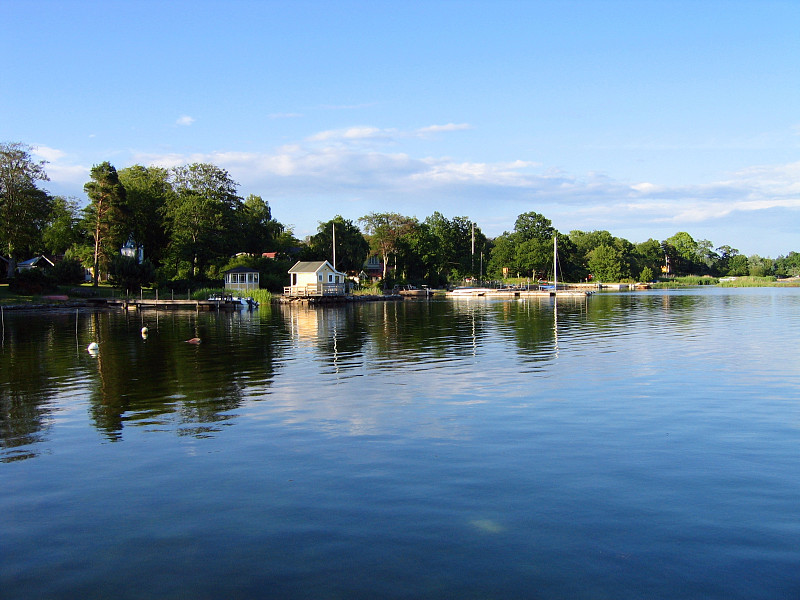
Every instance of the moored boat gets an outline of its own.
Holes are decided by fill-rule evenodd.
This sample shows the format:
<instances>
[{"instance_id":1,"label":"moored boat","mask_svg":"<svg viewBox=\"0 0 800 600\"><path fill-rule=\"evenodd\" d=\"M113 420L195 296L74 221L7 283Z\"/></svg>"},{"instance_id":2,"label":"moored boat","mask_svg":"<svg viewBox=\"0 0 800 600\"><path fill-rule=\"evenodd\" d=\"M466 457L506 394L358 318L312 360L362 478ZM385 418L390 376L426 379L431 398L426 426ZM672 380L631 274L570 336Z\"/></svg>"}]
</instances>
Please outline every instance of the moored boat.
<instances>
[{"instance_id":1,"label":"moored boat","mask_svg":"<svg viewBox=\"0 0 800 600\"><path fill-rule=\"evenodd\" d=\"M239 309L247 309L251 310L258 307L260 303L251 297L246 297L222 295L215 294L209 297L209 300L221 302Z\"/></svg>"},{"instance_id":2,"label":"moored boat","mask_svg":"<svg viewBox=\"0 0 800 600\"><path fill-rule=\"evenodd\" d=\"M394 292L404 297L427 297L432 295L432 291L426 287L418 288L412 285L408 285L397 288Z\"/></svg>"}]
</instances>

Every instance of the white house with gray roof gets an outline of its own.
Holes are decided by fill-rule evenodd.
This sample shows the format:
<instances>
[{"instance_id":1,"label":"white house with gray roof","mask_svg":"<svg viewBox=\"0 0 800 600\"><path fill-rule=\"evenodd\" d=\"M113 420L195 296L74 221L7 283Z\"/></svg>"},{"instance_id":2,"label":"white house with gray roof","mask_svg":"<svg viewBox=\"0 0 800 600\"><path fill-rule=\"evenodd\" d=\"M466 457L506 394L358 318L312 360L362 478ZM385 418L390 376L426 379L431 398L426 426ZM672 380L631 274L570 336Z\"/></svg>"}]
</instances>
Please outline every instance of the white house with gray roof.
<instances>
[{"instance_id":1,"label":"white house with gray roof","mask_svg":"<svg viewBox=\"0 0 800 600\"><path fill-rule=\"evenodd\" d=\"M289 269L290 285L284 289L284 295L299 297L344 295L347 291L347 278L345 273L337 271L326 259L325 261L298 261Z\"/></svg>"}]
</instances>

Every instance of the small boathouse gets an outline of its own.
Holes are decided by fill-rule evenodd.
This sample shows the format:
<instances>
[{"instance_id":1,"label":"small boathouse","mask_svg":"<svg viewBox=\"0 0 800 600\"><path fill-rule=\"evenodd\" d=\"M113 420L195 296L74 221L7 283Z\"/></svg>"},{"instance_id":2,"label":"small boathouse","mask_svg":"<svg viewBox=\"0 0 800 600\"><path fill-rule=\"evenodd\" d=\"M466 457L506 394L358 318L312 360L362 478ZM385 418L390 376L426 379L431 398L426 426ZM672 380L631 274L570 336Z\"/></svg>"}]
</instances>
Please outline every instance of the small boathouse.
<instances>
[{"instance_id":1,"label":"small boathouse","mask_svg":"<svg viewBox=\"0 0 800 600\"><path fill-rule=\"evenodd\" d=\"M347 278L345 273L337 271L328 260L322 261L298 261L289 269L290 285L284 288L284 296L298 298L306 298L334 296L345 296L347 292Z\"/></svg>"}]
</instances>

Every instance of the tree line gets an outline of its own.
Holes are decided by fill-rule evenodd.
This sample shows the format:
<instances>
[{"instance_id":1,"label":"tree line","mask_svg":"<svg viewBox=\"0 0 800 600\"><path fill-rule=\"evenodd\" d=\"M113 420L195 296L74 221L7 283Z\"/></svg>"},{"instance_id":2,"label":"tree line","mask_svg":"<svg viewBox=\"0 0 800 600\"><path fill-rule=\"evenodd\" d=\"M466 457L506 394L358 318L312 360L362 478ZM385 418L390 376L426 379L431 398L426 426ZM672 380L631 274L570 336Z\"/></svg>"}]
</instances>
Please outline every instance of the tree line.
<instances>
[{"instance_id":1,"label":"tree line","mask_svg":"<svg viewBox=\"0 0 800 600\"><path fill-rule=\"evenodd\" d=\"M293 230L274 219L268 202L258 195L240 196L239 187L226 170L205 162L170 168L136 165L118 171L108 161L94 166L84 187L89 203L48 194L41 186L48 180L44 161L34 161L29 145L3 142L0 146L0 254L7 262L6 277L14 277L17 263L40 253L65 257L53 270L63 279L78 278L89 267L95 284L104 278L129 289L142 285L177 288L219 283L223 270L243 264L260 270L262 286L278 291L286 283L288 267L296 260L333 260L335 247L336 269L355 275L362 274L367 256L378 256L383 284L413 283L439 286L468 279L552 278L553 238L557 240L560 273L568 280L624 281L629 280L649 281L665 275L728 275L787 276L800 274L800 254L793 252L775 259L744 255L730 246L715 247L709 240L696 240L684 231L665 239L633 243L604 231L558 232L544 215L532 211L519 215L512 230L492 239L484 235L479 226L466 216L448 218L437 211L423 220L391 212L372 212L354 222L339 215L319 224L317 233L301 241L294 237Z\"/></svg>"}]
</instances>

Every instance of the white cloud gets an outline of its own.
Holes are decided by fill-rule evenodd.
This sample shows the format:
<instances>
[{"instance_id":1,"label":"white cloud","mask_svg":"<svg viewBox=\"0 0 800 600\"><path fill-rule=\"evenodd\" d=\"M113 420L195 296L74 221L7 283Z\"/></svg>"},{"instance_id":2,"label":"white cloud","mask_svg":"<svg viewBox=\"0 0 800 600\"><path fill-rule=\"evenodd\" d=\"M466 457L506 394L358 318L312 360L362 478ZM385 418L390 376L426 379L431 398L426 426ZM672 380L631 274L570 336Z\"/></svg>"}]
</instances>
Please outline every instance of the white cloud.
<instances>
[{"instance_id":1,"label":"white cloud","mask_svg":"<svg viewBox=\"0 0 800 600\"><path fill-rule=\"evenodd\" d=\"M190 126L196 121L193 117L186 115L181 115L176 121L176 125L181 126Z\"/></svg>"},{"instance_id":2,"label":"white cloud","mask_svg":"<svg viewBox=\"0 0 800 600\"><path fill-rule=\"evenodd\" d=\"M33 156L46 161L45 170L51 182L44 184L45 189L52 190L56 194L76 195L73 190L81 190L84 183L89 179L90 167L74 163L74 158L64 151L44 145L34 145L32 152Z\"/></svg>"},{"instance_id":3,"label":"white cloud","mask_svg":"<svg viewBox=\"0 0 800 600\"><path fill-rule=\"evenodd\" d=\"M469 215L481 225L487 235L497 235L512 228L517 215L532 210L544 214L562 231L577 229L605 229L636 241L684 230L711 231L703 235L746 249L748 243L717 231L722 223L744 230L756 214L759 219L769 219L778 210L785 220L787 211L800 211L800 162L781 165L757 166L727 175L716 182L678 186L640 182L625 183L604 173L574 174L527 160L484 162L459 160L445 156L418 157L406 152L389 152L373 146L372 141L391 139L397 144L406 134L397 130L365 126L323 131L300 142L279 147L270 152L217 152L198 154L137 154L130 163L155 164L168 167L195 162L210 162L228 170L241 185L243 194L258 193L271 200L277 219L297 224L297 232L314 231L318 221L338 212L347 218L357 218L371 211L385 209L424 218L437 210L447 215ZM766 255L777 254L761 246L753 250ZM84 183L88 171L80 173Z\"/></svg>"},{"instance_id":4,"label":"white cloud","mask_svg":"<svg viewBox=\"0 0 800 600\"><path fill-rule=\"evenodd\" d=\"M378 128L362 126L363 127L353 127L344 129L323 131L309 137L308 140L314 142L354 141L384 139L390 138L386 131Z\"/></svg>"},{"instance_id":5,"label":"white cloud","mask_svg":"<svg viewBox=\"0 0 800 600\"><path fill-rule=\"evenodd\" d=\"M450 123L445 125L433 125L417 129L415 133L420 136L425 136L429 134L456 131L468 130L472 128L471 125L465 123L459 124Z\"/></svg>"},{"instance_id":6,"label":"white cloud","mask_svg":"<svg viewBox=\"0 0 800 600\"><path fill-rule=\"evenodd\" d=\"M404 131L392 128L383 129L370 126L356 126L348 128L322 131L309 137L307 141L318 142L334 142L341 143L371 141L393 142L405 138L425 138L433 134L467 130L471 129L471 125L465 123L459 124L450 123L443 125L431 125L408 131Z\"/></svg>"},{"instance_id":7,"label":"white cloud","mask_svg":"<svg viewBox=\"0 0 800 600\"><path fill-rule=\"evenodd\" d=\"M32 154L46 161L51 162L60 160L66 155L63 151L42 145L37 145L33 147Z\"/></svg>"}]
</instances>

